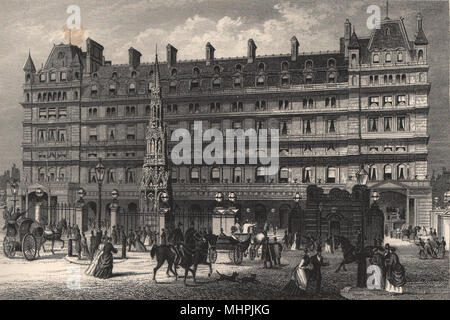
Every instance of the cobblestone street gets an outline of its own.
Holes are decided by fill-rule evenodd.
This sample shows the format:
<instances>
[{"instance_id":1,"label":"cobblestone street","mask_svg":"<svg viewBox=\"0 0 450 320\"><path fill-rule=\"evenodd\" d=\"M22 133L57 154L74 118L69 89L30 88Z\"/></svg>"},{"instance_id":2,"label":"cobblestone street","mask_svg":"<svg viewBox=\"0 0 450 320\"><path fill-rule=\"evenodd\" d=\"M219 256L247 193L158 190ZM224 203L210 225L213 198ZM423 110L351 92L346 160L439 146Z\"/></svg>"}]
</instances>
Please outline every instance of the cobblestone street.
<instances>
[{"instance_id":1,"label":"cobblestone street","mask_svg":"<svg viewBox=\"0 0 450 320\"><path fill-rule=\"evenodd\" d=\"M153 268L156 262L151 260L149 252L142 253L130 252L127 261L115 260L112 279L103 280L84 275L85 265L73 264L64 259L66 251L57 250L55 256L47 252L38 260L27 262L19 252L14 259L8 259L2 254L0 258L0 299L175 299L288 299L281 290L289 279L291 271L299 261L303 251L283 251L281 268L264 270L262 260L251 261L246 256L241 266L236 266L230 263L226 253L219 253L218 260L213 269L213 275L208 279L208 267L200 266L197 275L197 284L193 284L192 278L188 277L188 286L184 286L182 277L176 283L174 277L168 278L165 273L166 264L158 272L157 283L152 282ZM406 269L408 281L403 298L408 299L440 298L449 299L444 290L448 288L449 272L448 259L432 260L418 260L416 245L393 240L392 244L398 248L400 258ZM324 255L325 260L331 265L323 268L323 292L321 296L308 295L300 299L344 299L339 293L343 288L356 285L356 264L348 265L346 272L334 272L343 255L339 251L333 255ZM247 276L253 273L257 274L258 283L243 284L226 281L217 282L218 276L215 270L228 275L237 270L239 277ZM76 288L76 282L70 282L79 278L79 288ZM183 269L178 269L178 274L182 273Z\"/></svg>"}]
</instances>

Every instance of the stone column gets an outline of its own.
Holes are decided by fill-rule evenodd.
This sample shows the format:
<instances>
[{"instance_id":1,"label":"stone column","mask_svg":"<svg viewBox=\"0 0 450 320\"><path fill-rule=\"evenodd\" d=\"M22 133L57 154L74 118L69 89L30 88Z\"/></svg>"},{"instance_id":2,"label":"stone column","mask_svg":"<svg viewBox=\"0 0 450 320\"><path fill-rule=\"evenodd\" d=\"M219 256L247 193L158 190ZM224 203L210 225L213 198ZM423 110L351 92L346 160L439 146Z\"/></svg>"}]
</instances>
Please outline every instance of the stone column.
<instances>
[{"instance_id":1,"label":"stone column","mask_svg":"<svg viewBox=\"0 0 450 320\"><path fill-rule=\"evenodd\" d=\"M223 214L225 211L225 209L221 207L216 207L212 215L212 233L216 235L219 235L222 227L223 228L225 232L226 231L224 227Z\"/></svg>"},{"instance_id":2,"label":"stone column","mask_svg":"<svg viewBox=\"0 0 450 320\"><path fill-rule=\"evenodd\" d=\"M79 228L81 232L84 232L88 230L83 230L83 214L86 209L85 203L83 199L79 199L76 203L75 208L75 224L78 225Z\"/></svg>"},{"instance_id":3,"label":"stone column","mask_svg":"<svg viewBox=\"0 0 450 320\"><path fill-rule=\"evenodd\" d=\"M119 209L118 201L115 199L114 199L110 206L110 222L109 235L112 235L112 230L114 228L112 227L117 225L117 216Z\"/></svg>"}]
</instances>

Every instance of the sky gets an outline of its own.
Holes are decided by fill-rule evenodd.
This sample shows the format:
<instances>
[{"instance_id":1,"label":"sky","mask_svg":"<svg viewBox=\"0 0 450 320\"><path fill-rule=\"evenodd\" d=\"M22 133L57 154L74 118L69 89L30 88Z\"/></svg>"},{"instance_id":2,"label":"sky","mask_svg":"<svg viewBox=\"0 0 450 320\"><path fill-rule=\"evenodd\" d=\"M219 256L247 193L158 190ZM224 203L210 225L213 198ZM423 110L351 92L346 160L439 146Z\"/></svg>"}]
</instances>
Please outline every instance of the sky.
<instances>
[{"instance_id":1,"label":"sky","mask_svg":"<svg viewBox=\"0 0 450 320\"><path fill-rule=\"evenodd\" d=\"M216 48L215 57L246 56L247 39L253 38L257 46L257 54L290 53L289 39L294 35L299 39L301 52L339 50L339 37L343 36L345 19L349 18L358 36L368 36L370 32L366 23L371 13L366 13L369 5L379 5L383 19L386 15L386 1L375 0L365 1L343 0L181 0L45 0L0 0L1 5L0 19L0 102L0 172L9 168L14 162L21 168L21 150L23 110L19 103L22 99L23 67L30 51L37 70L45 62L53 45L68 41L65 25L70 15L67 10L71 4L80 7L81 31L72 36L72 42L85 48L84 41L88 36L103 45L105 58L116 64L128 64L128 48L132 46L143 54L141 62L153 62L156 43L160 49L160 61L165 59L164 49L168 42L178 48L178 59L204 59L205 45L208 41ZM423 28L429 41L430 76L431 80L429 128L429 168L438 171L444 166L450 169L449 116L449 56L448 35L450 31L448 23L449 17L448 1L390 0L389 5L389 17L393 19L403 17L409 37L413 41L416 25L416 14L420 11L423 16Z\"/></svg>"}]
</instances>

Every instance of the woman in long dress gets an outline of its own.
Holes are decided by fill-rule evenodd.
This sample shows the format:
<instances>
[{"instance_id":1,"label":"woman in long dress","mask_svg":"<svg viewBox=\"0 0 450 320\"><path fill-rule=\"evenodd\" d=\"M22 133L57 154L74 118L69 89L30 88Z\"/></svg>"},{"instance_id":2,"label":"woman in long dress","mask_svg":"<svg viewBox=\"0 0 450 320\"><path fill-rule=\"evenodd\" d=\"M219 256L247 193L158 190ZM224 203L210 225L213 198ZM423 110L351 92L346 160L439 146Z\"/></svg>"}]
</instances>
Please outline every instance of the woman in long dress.
<instances>
[{"instance_id":1,"label":"woman in long dress","mask_svg":"<svg viewBox=\"0 0 450 320\"><path fill-rule=\"evenodd\" d=\"M95 268L93 272L93 276L97 278L106 279L110 278L112 276L113 264L113 253L117 253L119 251L115 248L114 248L111 242L111 238L108 238L105 243L102 251L100 255Z\"/></svg>"},{"instance_id":2,"label":"woman in long dress","mask_svg":"<svg viewBox=\"0 0 450 320\"><path fill-rule=\"evenodd\" d=\"M296 248L297 241L296 240L296 233L294 233L293 238L292 244L290 250L295 250Z\"/></svg>"},{"instance_id":3,"label":"woman in long dress","mask_svg":"<svg viewBox=\"0 0 450 320\"><path fill-rule=\"evenodd\" d=\"M136 252L145 252L147 251L145 246L144 245L141 240L141 233L138 231L139 232L135 232L135 237L134 246L136 250Z\"/></svg>"},{"instance_id":4,"label":"woman in long dress","mask_svg":"<svg viewBox=\"0 0 450 320\"><path fill-rule=\"evenodd\" d=\"M310 263L310 259L307 253L307 250L305 250L305 254L300 262L294 269L292 273L291 278L287 285L284 287L283 291L287 293L288 295L293 296L297 296L305 293L307 288L308 280L308 276L307 272L311 269Z\"/></svg>"},{"instance_id":5,"label":"woman in long dress","mask_svg":"<svg viewBox=\"0 0 450 320\"><path fill-rule=\"evenodd\" d=\"M389 252L385 257L386 271L386 283L385 288L387 292L402 294L403 292L403 287L406 283L406 277L404 268L401 264L398 256L395 252L395 248L390 247Z\"/></svg>"},{"instance_id":6,"label":"woman in long dress","mask_svg":"<svg viewBox=\"0 0 450 320\"><path fill-rule=\"evenodd\" d=\"M94 272L96 268L103 253L103 249L104 245L103 243L100 243L97 249L93 254L93 258L88 268L86 269L85 274L92 276L94 276Z\"/></svg>"}]
</instances>

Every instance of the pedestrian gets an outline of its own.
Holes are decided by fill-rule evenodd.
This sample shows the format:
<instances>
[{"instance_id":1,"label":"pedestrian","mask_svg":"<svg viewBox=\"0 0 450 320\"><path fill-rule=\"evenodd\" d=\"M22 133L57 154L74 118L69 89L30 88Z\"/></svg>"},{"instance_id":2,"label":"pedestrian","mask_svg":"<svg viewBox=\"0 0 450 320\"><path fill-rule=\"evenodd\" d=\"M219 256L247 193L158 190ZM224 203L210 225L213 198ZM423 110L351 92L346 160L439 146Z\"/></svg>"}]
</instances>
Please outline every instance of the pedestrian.
<instances>
[{"instance_id":1,"label":"pedestrian","mask_svg":"<svg viewBox=\"0 0 450 320\"><path fill-rule=\"evenodd\" d=\"M123 228L122 227L120 235L121 239L122 251L122 259L125 259L126 257L127 239L127 237Z\"/></svg>"},{"instance_id":2,"label":"pedestrian","mask_svg":"<svg viewBox=\"0 0 450 320\"><path fill-rule=\"evenodd\" d=\"M288 230L285 230L284 236L282 240L284 247L286 250L290 248L290 242L289 244L290 240L289 237Z\"/></svg>"},{"instance_id":3,"label":"pedestrian","mask_svg":"<svg viewBox=\"0 0 450 320\"><path fill-rule=\"evenodd\" d=\"M128 252L131 252L131 248L132 244L134 247L135 236L134 232L130 230L128 234Z\"/></svg>"},{"instance_id":4,"label":"pedestrian","mask_svg":"<svg viewBox=\"0 0 450 320\"><path fill-rule=\"evenodd\" d=\"M161 244L162 246L166 246L167 244L167 236L165 230L166 229L161 229Z\"/></svg>"},{"instance_id":5,"label":"pedestrian","mask_svg":"<svg viewBox=\"0 0 450 320\"><path fill-rule=\"evenodd\" d=\"M91 230L90 238L89 251L89 259L92 261L95 250L96 242L96 237L93 230Z\"/></svg>"},{"instance_id":6,"label":"pedestrian","mask_svg":"<svg viewBox=\"0 0 450 320\"><path fill-rule=\"evenodd\" d=\"M311 279L311 280L315 281L316 285L315 288L315 292L316 294L320 294L321 288L322 276L321 271L321 267L326 265L323 260L321 253L321 249L320 246L317 250L316 254L311 257L310 260L312 266Z\"/></svg>"},{"instance_id":7,"label":"pedestrian","mask_svg":"<svg viewBox=\"0 0 450 320\"><path fill-rule=\"evenodd\" d=\"M103 234L101 230L100 225L97 229L95 239L96 239L94 251L96 251L101 243L102 242L102 238Z\"/></svg>"},{"instance_id":8,"label":"pedestrian","mask_svg":"<svg viewBox=\"0 0 450 320\"><path fill-rule=\"evenodd\" d=\"M401 264L398 256L395 251L395 248L391 247L388 253L385 258L386 270L386 283L385 287L386 291L393 293L397 293L402 294L403 292L403 287L406 283L406 277L404 268Z\"/></svg>"},{"instance_id":9,"label":"pedestrian","mask_svg":"<svg viewBox=\"0 0 450 320\"><path fill-rule=\"evenodd\" d=\"M88 246L86 237L84 232L82 232L81 237L81 247L82 255L89 258L90 256L90 254Z\"/></svg>"},{"instance_id":10,"label":"pedestrian","mask_svg":"<svg viewBox=\"0 0 450 320\"><path fill-rule=\"evenodd\" d=\"M442 254L442 258L446 257L445 256L446 244L445 238L443 237L442 236L442 241L440 243L440 249Z\"/></svg>"},{"instance_id":11,"label":"pedestrian","mask_svg":"<svg viewBox=\"0 0 450 320\"><path fill-rule=\"evenodd\" d=\"M306 293L308 282L308 270L310 270L310 259L308 255L308 251L309 250L305 249L305 253L302 258L300 262L294 269L292 272L290 280L283 290L286 293L290 296L298 296Z\"/></svg>"},{"instance_id":12,"label":"pedestrian","mask_svg":"<svg viewBox=\"0 0 450 320\"><path fill-rule=\"evenodd\" d=\"M264 262L264 266L265 270L267 267L267 263L269 263L271 269L272 267L272 255L269 244L269 240L267 236L266 236L263 241L263 247L262 258Z\"/></svg>"},{"instance_id":13,"label":"pedestrian","mask_svg":"<svg viewBox=\"0 0 450 320\"><path fill-rule=\"evenodd\" d=\"M99 259L95 269L93 273L94 277L98 278L105 279L111 278L112 274L113 266L113 253L117 253L117 249L112 245L110 237L106 237L103 249L102 254Z\"/></svg>"},{"instance_id":14,"label":"pedestrian","mask_svg":"<svg viewBox=\"0 0 450 320\"><path fill-rule=\"evenodd\" d=\"M78 225L75 225L74 228L73 232L73 236L75 243L75 251L79 261L81 258L81 234Z\"/></svg>"}]
</instances>

